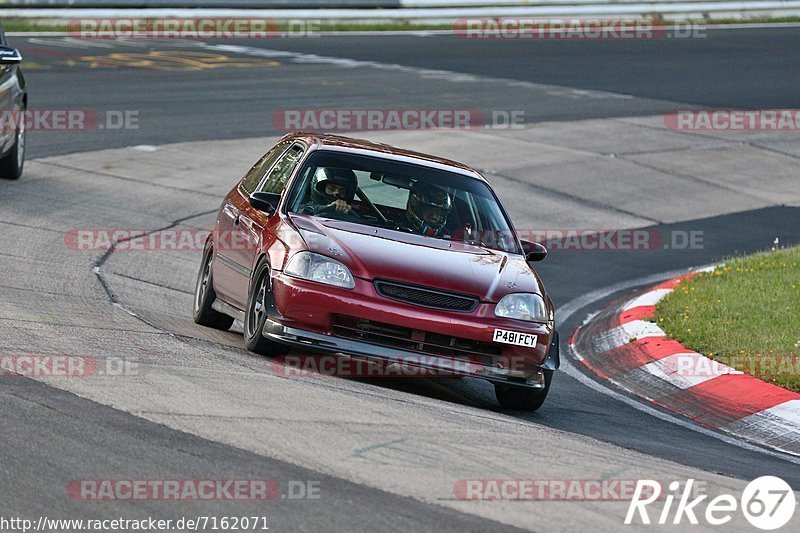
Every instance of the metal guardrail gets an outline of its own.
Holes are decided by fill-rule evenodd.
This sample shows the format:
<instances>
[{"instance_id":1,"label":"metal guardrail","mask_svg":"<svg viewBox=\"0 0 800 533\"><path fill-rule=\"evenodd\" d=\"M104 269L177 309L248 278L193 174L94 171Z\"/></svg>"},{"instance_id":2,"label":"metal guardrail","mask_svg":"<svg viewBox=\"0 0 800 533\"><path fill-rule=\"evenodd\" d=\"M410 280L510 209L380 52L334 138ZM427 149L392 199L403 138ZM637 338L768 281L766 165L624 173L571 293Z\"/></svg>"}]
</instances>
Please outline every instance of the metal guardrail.
<instances>
[{"instance_id":1,"label":"metal guardrail","mask_svg":"<svg viewBox=\"0 0 800 533\"><path fill-rule=\"evenodd\" d=\"M344 8L397 8L402 6L402 2L398 0L6 0L0 3L0 9L8 7L15 8L19 7L34 8L158 8L162 7L181 8L191 8L195 7L235 9L242 8L327 8L331 9ZM492 3L488 0L479 0L486 6ZM450 5L457 5L452 0ZM519 4L523 3L519 0L515 0Z\"/></svg>"},{"instance_id":2,"label":"metal guardrail","mask_svg":"<svg viewBox=\"0 0 800 533\"><path fill-rule=\"evenodd\" d=\"M731 4L725 0L4 0L0 0L0 10L8 8L173 8L263 9L362 9L435 8L439 9L458 8L473 8L505 10L507 8L534 8L555 5L580 5L585 4L614 6L620 4L647 4L652 3L663 4L676 3ZM772 5L776 1L764 0L752 0L742 3L753 4L761 2ZM792 4L791 0L783 0L777 3Z\"/></svg>"}]
</instances>

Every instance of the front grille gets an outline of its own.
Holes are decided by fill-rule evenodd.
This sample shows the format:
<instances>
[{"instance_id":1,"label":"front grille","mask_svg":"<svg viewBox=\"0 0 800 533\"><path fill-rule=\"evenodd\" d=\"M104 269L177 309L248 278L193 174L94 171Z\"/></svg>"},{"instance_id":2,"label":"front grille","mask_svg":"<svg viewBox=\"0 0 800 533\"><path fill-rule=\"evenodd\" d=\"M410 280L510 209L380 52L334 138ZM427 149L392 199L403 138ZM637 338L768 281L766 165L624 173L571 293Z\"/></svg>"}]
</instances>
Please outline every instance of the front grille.
<instances>
[{"instance_id":1,"label":"front grille","mask_svg":"<svg viewBox=\"0 0 800 533\"><path fill-rule=\"evenodd\" d=\"M374 286L380 295L387 298L419 306L444 310L467 312L473 311L480 301L477 297L457 294L400 283L377 280Z\"/></svg>"},{"instance_id":2,"label":"front grille","mask_svg":"<svg viewBox=\"0 0 800 533\"><path fill-rule=\"evenodd\" d=\"M374 321L339 315L333 317L333 331L335 335L392 348L396 348L423 354L446 356L492 366L496 366L498 357L502 354L499 346L488 343L419 330L406 328Z\"/></svg>"}]
</instances>

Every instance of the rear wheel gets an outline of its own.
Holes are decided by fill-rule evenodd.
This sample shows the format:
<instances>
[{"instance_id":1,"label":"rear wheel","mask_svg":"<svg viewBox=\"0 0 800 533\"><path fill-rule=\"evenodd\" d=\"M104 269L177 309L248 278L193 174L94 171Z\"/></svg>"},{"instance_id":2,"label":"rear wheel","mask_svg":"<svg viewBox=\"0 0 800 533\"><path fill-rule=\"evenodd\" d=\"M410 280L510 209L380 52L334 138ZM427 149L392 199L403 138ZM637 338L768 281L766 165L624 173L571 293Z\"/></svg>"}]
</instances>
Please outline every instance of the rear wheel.
<instances>
[{"instance_id":1,"label":"rear wheel","mask_svg":"<svg viewBox=\"0 0 800 533\"><path fill-rule=\"evenodd\" d=\"M200 269L197 277L193 309L193 316L195 323L205 326L223 330L228 330L235 320L231 317L213 309L212 305L216 298L215 292L213 288L212 277L212 265L213 249L207 241L204 251Z\"/></svg>"},{"instance_id":2,"label":"rear wheel","mask_svg":"<svg viewBox=\"0 0 800 533\"><path fill-rule=\"evenodd\" d=\"M271 300L270 267L263 259L257 266L252 282L245 314L244 337L246 348L250 351L264 355L275 356L283 354L289 351L288 347L264 337L262 333L267 319L268 311Z\"/></svg>"},{"instance_id":3,"label":"rear wheel","mask_svg":"<svg viewBox=\"0 0 800 533\"><path fill-rule=\"evenodd\" d=\"M544 370L545 386L543 389L534 389L526 387L497 383L494 385L495 389L495 394L498 402L502 407L515 410L534 411L539 409L543 404L548 394L553 374L553 370Z\"/></svg>"},{"instance_id":4,"label":"rear wheel","mask_svg":"<svg viewBox=\"0 0 800 533\"><path fill-rule=\"evenodd\" d=\"M12 180L16 180L21 177L23 171L25 152L25 148L26 132L24 116L24 108L20 114L20 118L15 135L15 140L13 145L5 157L0 160L0 177Z\"/></svg>"}]
</instances>

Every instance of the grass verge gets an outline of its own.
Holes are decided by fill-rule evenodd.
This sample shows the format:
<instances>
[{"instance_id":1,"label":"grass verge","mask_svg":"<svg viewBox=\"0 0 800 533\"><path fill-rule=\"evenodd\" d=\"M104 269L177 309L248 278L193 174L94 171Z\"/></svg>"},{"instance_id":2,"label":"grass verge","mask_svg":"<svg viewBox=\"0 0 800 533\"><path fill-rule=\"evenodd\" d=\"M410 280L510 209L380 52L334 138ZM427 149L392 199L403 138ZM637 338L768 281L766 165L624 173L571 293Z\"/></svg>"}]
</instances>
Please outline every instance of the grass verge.
<instances>
[{"instance_id":1,"label":"grass verge","mask_svg":"<svg viewBox=\"0 0 800 533\"><path fill-rule=\"evenodd\" d=\"M788 389L800 392L800 246L733 259L713 272L700 274L682 283L657 304L655 320L668 336L679 341L688 348L736 369Z\"/></svg>"}]
</instances>

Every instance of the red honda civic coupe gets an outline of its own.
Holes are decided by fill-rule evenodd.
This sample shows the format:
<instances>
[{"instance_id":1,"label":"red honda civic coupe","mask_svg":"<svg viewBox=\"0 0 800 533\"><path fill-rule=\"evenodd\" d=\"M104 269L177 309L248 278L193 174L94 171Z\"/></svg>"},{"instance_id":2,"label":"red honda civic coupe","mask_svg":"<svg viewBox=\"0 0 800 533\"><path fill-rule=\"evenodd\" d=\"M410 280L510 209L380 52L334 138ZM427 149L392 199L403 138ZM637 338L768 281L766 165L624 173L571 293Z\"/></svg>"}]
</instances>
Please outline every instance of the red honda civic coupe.
<instances>
[{"instance_id":1,"label":"red honda civic coupe","mask_svg":"<svg viewBox=\"0 0 800 533\"><path fill-rule=\"evenodd\" d=\"M554 307L531 263L543 259L547 252L541 244L520 240L509 218L489 184L477 171L457 162L382 144L339 136L297 132L285 136L261 158L224 198L206 244L196 285L193 316L197 324L227 330L237 318L242 322L247 349L275 357L293 348L338 354L449 375L478 377L494 383L498 403L509 409L536 410L543 404L559 361L558 334L554 327Z\"/></svg>"}]
</instances>

